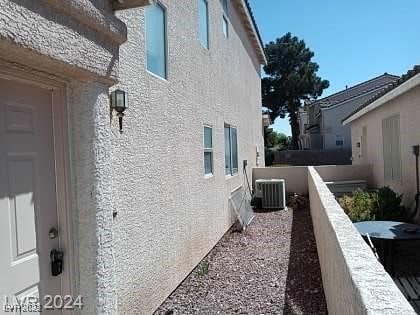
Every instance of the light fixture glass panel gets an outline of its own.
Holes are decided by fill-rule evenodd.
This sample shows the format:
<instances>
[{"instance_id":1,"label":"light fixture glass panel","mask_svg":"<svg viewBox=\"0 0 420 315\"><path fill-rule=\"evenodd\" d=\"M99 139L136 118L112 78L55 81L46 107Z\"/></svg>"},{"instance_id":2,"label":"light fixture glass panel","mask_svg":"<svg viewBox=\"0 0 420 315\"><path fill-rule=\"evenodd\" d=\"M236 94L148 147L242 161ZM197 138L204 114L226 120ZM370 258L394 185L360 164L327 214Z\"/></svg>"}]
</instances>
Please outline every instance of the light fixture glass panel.
<instances>
[{"instance_id":1,"label":"light fixture glass panel","mask_svg":"<svg viewBox=\"0 0 420 315\"><path fill-rule=\"evenodd\" d=\"M116 107L121 108L125 108L125 95L124 91L118 90L116 92Z\"/></svg>"}]
</instances>

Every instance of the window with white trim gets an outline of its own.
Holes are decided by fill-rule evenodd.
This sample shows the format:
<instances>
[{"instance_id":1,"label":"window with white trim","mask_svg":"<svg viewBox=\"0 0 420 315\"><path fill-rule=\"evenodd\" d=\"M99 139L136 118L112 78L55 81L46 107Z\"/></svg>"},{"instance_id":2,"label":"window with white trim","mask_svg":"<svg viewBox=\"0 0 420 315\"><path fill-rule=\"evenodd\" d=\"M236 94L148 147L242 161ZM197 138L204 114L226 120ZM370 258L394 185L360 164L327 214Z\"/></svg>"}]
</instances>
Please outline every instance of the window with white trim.
<instances>
[{"instance_id":1,"label":"window with white trim","mask_svg":"<svg viewBox=\"0 0 420 315\"><path fill-rule=\"evenodd\" d=\"M146 45L146 56L147 70L156 75L165 79L167 74L166 68L167 58L166 49L167 45L166 30L166 12L163 6L157 2L146 7L145 12L145 23Z\"/></svg>"},{"instance_id":2,"label":"window with white trim","mask_svg":"<svg viewBox=\"0 0 420 315\"><path fill-rule=\"evenodd\" d=\"M384 170L384 176L385 180L392 180L397 181L401 180L401 165L400 142L400 118L399 114L390 117L382 120L382 128L383 148Z\"/></svg>"},{"instance_id":3,"label":"window with white trim","mask_svg":"<svg viewBox=\"0 0 420 315\"><path fill-rule=\"evenodd\" d=\"M208 126L204 126L204 156L204 171L205 175L212 175L213 173L213 149L212 132L212 128Z\"/></svg>"},{"instance_id":4,"label":"window with white trim","mask_svg":"<svg viewBox=\"0 0 420 315\"><path fill-rule=\"evenodd\" d=\"M198 0L199 2L199 32L200 42L203 47L207 49L209 48L209 36L208 15L208 1L206 0Z\"/></svg>"},{"instance_id":5,"label":"window with white trim","mask_svg":"<svg viewBox=\"0 0 420 315\"><path fill-rule=\"evenodd\" d=\"M228 0L222 0L222 4L223 10L222 20L223 32L226 38L228 38L229 29L228 22L228 16L229 18L228 11Z\"/></svg>"},{"instance_id":6,"label":"window with white trim","mask_svg":"<svg viewBox=\"0 0 420 315\"><path fill-rule=\"evenodd\" d=\"M224 130L225 148L225 175L234 175L238 173L238 156L237 133L237 129L234 127L225 124Z\"/></svg>"}]
</instances>

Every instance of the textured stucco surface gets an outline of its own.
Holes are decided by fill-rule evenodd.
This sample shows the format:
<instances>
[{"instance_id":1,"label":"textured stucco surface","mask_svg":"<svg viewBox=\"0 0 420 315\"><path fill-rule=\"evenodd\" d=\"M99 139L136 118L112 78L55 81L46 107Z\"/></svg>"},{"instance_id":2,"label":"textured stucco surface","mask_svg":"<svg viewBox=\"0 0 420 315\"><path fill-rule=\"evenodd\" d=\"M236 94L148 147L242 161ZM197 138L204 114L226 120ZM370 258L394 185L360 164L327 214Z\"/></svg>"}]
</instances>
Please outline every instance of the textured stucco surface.
<instances>
[{"instance_id":1,"label":"textured stucco surface","mask_svg":"<svg viewBox=\"0 0 420 315\"><path fill-rule=\"evenodd\" d=\"M223 38L221 20L221 7L218 1L210 3L210 50L202 49L198 39L198 3L189 1L161 1L168 9L168 80L161 80L145 71L144 9L132 9L119 12L118 16L128 24L128 41L121 50L121 87L130 93L130 107L124 119L124 134L119 134L117 119L109 120L109 85L116 83L119 58L119 45L126 36L125 26L111 13L109 1L67 0L63 2L55 0L0 0L0 38L0 61L16 65L20 68L42 73L65 84L66 89L70 162L69 177L74 238L75 295L82 294L84 302L83 314L147 314L156 308L185 277L233 223L235 217L228 204L229 192L243 184L243 174L227 178L224 173L224 146L223 127L225 122L238 128L239 169L243 159L249 160L248 172L255 166L257 149L263 156L259 67L257 58L235 10L231 7L230 39ZM213 126L215 175L210 178L203 178L203 124ZM113 221L112 210L118 211L118 217ZM264 165L264 157L260 156L259 163Z\"/></svg>"},{"instance_id":2,"label":"textured stucco surface","mask_svg":"<svg viewBox=\"0 0 420 315\"><path fill-rule=\"evenodd\" d=\"M242 160L248 160L248 173L256 164L256 150L263 152L261 121L260 79L255 54L247 49L246 38L240 38L242 25L230 25L229 39L225 39L222 31L221 6L219 1L209 1L210 49L206 50L200 46L198 31L198 1L175 1L161 1L167 10L168 66L168 79L163 80L147 72L145 62L144 9L134 9L118 12L117 16L128 25L128 41L120 49L120 87L129 92L130 108L126 111L123 134L117 133L117 121L115 117L112 123L112 143L113 185L115 192L112 204L118 212L113 229L115 244L115 284L118 291L118 312L122 314L149 314L166 298L218 241L234 221L233 211L229 208L228 199L231 191L243 184ZM239 175L227 178L224 173L224 123L235 125L238 131ZM214 158L214 177L204 178L203 153L203 124L213 126ZM232 22L240 21L232 7L230 13ZM262 156L259 163L265 163Z\"/></svg>"},{"instance_id":3,"label":"textured stucco surface","mask_svg":"<svg viewBox=\"0 0 420 315\"><path fill-rule=\"evenodd\" d=\"M286 166L284 167L258 167L252 169L253 186L256 179L285 179L286 191L301 194L308 194L308 183L306 179L308 167L304 166ZM314 166L315 169L324 181L356 180L366 180L369 187L373 184L372 179L372 169L370 165L327 165L325 166Z\"/></svg>"},{"instance_id":4,"label":"textured stucco surface","mask_svg":"<svg viewBox=\"0 0 420 315\"><path fill-rule=\"evenodd\" d=\"M109 115L109 85L116 81L119 43L126 37L125 25L114 16L105 1L67 0L61 3L54 0L32 1L26 0L0 0L0 59L1 63L40 77L45 77L66 85L66 100L70 157L69 161L68 180L71 187L70 208L73 228L73 257L65 256L65 268L69 268L72 259L75 274L73 294L83 296L85 306L81 312L85 314L116 314L116 298L113 282L112 225L111 145Z\"/></svg>"},{"instance_id":5,"label":"textured stucco surface","mask_svg":"<svg viewBox=\"0 0 420 315\"><path fill-rule=\"evenodd\" d=\"M345 315L349 314L416 314L411 306L375 257L368 246L354 227L352 223L337 202L319 175L313 167L308 167L308 183L312 218L320 262L324 288L329 314Z\"/></svg>"},{"instance_id":6,"label":"textured stucco surface","mask_svg":"<svg viewBox=\"0 0 420 315\"><path fill-rule=\"evenodd\" d=\"M70 145L72 149L71 162L73 190L74 229L79 237L75 239L75 263L78 270L77 288L84 300L83 314L115 314L115 291L113 285L112 218L112 185L111 180L112 170L110 152L110 138L108 96L108 87L95 82L81 82L69 85L69 107Z\"/></svg>"},{"instance_id":7,"label":"textured stucco surface","mask_svg":"<svg viewBox=\"0 0 420 315\"><path fill-rule=\"evenodd\" d=\"M125 26L113 16L111 11L104 5L99 5L99 1L75 0L67 0L60 6L53 0L34 1L26 0L0 0L0 25L5 26L0 28L0 57L24 64L43 71L56 74L65 73L74 77L87 78L109 82L115 82L117 74L118 60L118 49L119 45L125 37Z\"/></svg>"},{"instance_id":8,"label":"textured stucco surface","mask_svg":"<svg viewBox=\"0 0 420 315\"><path fill-rule=\"evenodd\" d=\"M291 192L299 194L307 194L308 190L307 175L307 166L294 166L288 167L267 167L253 168L252 172L253 184L253 188L257 179L285 179L286 191Z\"/></svg>"},{"instance_id":9,"label":"textured stucco surface","mask_svg":"<svg viewBox=\"0 0 420 315\"><path fill-rule=\"evenodd\" d=\"M420 120L420 85L399 96L370 112L351 122L352 138L352 146L353 164L372 164L373 180L374 184L378 187L385 186L389 186L393 189L403 194L403 201L406 206L410 206L413 202L416 191L415 160L415 156L412 152L412 146L420 143L420 130L418 123ZM382 120L397 114L400 114L400 141L401 163L401 181L385 180L384 175L383 143L382 128ZM367 151L360 157L360 148L357 147L357 143L362 135L364 126L366 127L367 135ZM416 218L420 223L420 216Z\"/></svg>"},{"instance_id":10,"label":"textured stucco surface","mask_svg":"<svg viewBox=\"0 0 420 315\"><path fill-rule=\"evenodd\" d=\"M324 182L331 181L336 181L359 180L366 180L368 187L372 187L373 183L372 176L372 165L329 165L327 166L314 166L315 169L322 178Z\"/></svg>"}]
</instances>

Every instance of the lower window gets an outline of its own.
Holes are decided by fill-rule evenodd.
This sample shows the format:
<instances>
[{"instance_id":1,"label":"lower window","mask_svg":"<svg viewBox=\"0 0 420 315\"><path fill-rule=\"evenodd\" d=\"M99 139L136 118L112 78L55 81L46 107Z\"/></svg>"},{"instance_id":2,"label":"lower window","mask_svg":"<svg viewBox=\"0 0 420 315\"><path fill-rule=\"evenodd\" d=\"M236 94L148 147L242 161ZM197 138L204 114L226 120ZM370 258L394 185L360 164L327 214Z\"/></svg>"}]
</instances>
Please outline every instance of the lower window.
<instances>
[{"instance_id":1,"label":"lower window","mask_svg":"<svg viewBox=\"0 0 420 315\"><path fill-rule=\"evenodd\" d=\"M204 171L205 175L212 175L213 173L213 154L212 133L212 128L205 125L204 130Z\"/></svg>"},{"instance_id":2,"label":"lower window","mask_svg":"<svg viewBox=\"0 0 420 315\"><path fill-rule=\"evenodd\" d=\"M238 161L237 130L236 128L225 124L224 130L225 146L225 175L233 175L238 173Z\"/></svg>"}]
</instances>

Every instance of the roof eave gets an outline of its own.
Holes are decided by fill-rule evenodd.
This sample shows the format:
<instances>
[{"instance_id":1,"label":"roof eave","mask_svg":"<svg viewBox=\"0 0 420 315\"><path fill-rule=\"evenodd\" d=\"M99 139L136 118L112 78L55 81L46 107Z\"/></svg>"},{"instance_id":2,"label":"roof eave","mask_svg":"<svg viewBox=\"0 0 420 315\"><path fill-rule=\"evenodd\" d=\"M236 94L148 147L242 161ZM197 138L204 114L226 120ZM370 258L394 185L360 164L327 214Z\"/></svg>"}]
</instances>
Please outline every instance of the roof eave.
<instances>
[{"instance_id":1,"label":"roof eave","mask_svg":"<svg viewBox=\"0 0 420 315\"><path fill-rule=\"evenodd\" d=\"M249 4L247 0L235 0L234 2L238 5L240 16L244 23L246 31L248 35L251 40L253 46L256 51L260 64L265 65L268 63L264 48L261 37L257 28L256 23L251 12Z\"/></svg>"},{"instance_id":2,"label":"roof eave","mask_svg":"<svg viewBox=\"0 0 420 315\"><path fill-rule=\"evenodd\" d=\"M403 83L382 96L374 101L372 103L356 112L352 115L342 121L342 125L346 125L368 113L375 109L405 93L419 85L420 85L420 72L414 76Z\"/></svg>"}]
</instances>

